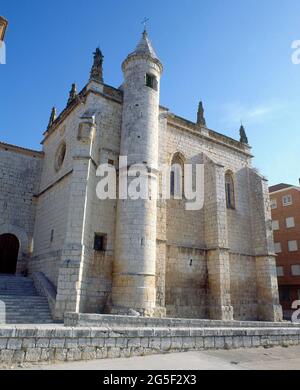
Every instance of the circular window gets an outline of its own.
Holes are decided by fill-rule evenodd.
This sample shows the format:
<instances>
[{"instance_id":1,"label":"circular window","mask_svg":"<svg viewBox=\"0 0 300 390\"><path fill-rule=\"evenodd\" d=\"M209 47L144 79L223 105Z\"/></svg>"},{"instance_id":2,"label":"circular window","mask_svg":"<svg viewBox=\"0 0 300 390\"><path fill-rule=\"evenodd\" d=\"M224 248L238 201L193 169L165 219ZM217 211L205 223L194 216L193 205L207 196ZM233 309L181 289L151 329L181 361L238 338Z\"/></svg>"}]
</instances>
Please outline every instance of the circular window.
<instances>
[{"instance_id":1,"label":"circular window","mask_svg":"<svg viewBox=\"0 0 300 390\"><path fill-rule=\"evenodd\" d=\"M65 158L66 152L66 145L64 141L59 147L56 153L55 160L55 167L56 171L59 171L63 164Z\"/></svg>"}]
</instances>

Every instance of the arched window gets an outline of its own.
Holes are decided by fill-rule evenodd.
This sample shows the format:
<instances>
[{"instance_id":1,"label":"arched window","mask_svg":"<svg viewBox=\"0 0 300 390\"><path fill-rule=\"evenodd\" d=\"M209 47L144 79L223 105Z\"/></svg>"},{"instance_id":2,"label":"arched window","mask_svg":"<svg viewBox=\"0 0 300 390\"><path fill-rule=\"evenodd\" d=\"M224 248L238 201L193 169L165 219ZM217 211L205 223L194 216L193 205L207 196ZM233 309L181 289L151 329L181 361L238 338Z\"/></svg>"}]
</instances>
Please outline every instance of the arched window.
<instances>
[{"instance_id":1,"label":"arched window","mask_svg":"<svg viewBox=\"0 0 300 390\"><path fill-rule=\"evenodd\" d=\"M170 182L170 190L171 196L175 199L182 199L183 197L184 181L184 165L183 160L180 154L176 153L173 157L171 165Z\"/></svg>"},{"instance_id":2,"label":"arched window","mask_svg":"<svg viewBox=\"0 0 300 390\"><path fill-rule=\"evenodd\" d=\"M233 176L232 172L228 171L225 175L225 184L226 200L227 208L230 209L235 209L235 198L234 183Z\"/></svg>"}]
</instances>

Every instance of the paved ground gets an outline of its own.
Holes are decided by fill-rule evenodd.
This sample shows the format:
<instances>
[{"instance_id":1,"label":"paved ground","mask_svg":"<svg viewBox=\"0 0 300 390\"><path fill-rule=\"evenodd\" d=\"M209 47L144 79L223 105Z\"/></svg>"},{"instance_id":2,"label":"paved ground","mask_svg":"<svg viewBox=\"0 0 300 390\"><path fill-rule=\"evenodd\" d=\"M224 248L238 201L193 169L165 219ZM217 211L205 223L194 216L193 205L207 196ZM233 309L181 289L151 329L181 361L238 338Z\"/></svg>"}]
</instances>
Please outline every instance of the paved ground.
<instances>
[{"instance_id":1,"label":"paved ground","mask_svg":"<svg viewBox=\"0 0 300 390\"><path fill-rule=\"evenodd\" d=\"M215 369L226 370L251 370L255 369L262 370L266 369L273 370L300 370L300 346L286 348L280 347L276 347L268 349L261 348L253 349L223 350L181 353L148 356L144 357L137 357L126 359L113 359L84 362L66 363L50 365L41 365L30 367L18 368L20 369L41 370L190 370L211 370Z\"/></svg>"}]
</instances>

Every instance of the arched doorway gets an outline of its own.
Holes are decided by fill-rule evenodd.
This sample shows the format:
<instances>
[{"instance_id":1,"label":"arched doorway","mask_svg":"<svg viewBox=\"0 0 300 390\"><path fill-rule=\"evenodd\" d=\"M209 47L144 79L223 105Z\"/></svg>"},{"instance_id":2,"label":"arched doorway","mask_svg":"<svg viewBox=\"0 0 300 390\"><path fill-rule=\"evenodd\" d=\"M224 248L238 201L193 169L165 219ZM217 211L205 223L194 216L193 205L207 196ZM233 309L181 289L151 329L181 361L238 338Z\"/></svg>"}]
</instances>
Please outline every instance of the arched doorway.
<instances>
[{"instance_id":1,"label":"arched doorway","mask_svg":"<svg viewBox=\"0 0 300 390\"><path fill-rule=\"evenodd\" d=\"M0 236L0 274L15 274L16 272L19 249L20 244L18 238L11 234L4 234Z\"/></svg>"}]
</instances>

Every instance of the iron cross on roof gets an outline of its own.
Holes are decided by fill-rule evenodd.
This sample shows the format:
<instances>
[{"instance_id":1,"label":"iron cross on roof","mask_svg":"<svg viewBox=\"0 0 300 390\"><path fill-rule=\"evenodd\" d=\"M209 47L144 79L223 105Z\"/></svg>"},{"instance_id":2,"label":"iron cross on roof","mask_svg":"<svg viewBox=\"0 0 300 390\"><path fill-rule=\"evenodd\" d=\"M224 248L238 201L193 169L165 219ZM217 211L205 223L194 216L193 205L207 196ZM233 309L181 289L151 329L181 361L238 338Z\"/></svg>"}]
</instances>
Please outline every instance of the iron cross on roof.
<instances>
[{"instance_id":1,"label":"iron cross on roof","mask_svg":"<svg viewBox=\"0 0 300 390\"><path fill-rule=\"evenodd\" d=\"M145 17L141 23L144 25L144 31L148 30L147 29L147 23L150 19Z\"/></svg>"}]
</instances>

